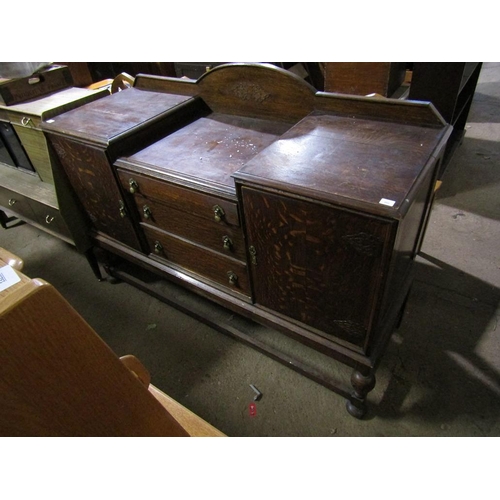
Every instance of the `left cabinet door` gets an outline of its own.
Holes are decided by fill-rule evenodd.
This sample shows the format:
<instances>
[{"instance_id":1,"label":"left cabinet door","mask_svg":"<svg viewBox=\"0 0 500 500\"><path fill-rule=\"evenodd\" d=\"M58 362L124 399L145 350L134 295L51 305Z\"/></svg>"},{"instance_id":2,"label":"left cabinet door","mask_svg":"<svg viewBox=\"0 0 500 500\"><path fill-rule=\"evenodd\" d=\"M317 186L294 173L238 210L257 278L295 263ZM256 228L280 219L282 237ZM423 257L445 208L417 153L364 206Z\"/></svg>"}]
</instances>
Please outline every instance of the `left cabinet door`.
<instances>
[{"instance_id":1,"label":"left cabinet door","mask_svg":"<svg viewBox=\"0 0 500 500\"><path fill-rule=\"evenodd\" d=\"M137 235L131 215L127 209L119 187L107 158L105 151L96 147L78 143L59 136L50 135L49 139L76 193L96 230L136 250L142 251L141 245Z\"/></svg>"}]
</instances>

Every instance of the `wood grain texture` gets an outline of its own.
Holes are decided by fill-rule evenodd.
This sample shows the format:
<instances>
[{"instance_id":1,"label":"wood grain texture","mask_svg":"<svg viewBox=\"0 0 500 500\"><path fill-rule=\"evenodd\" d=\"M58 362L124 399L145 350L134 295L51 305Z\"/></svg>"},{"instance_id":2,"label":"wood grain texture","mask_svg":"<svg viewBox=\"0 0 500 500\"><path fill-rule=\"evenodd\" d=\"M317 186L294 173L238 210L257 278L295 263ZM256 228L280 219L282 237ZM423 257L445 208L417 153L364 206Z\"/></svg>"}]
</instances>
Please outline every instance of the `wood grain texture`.
<instances>
[{"instance_id":1,"label":"wood grain texture","mask_svg":"<svg viewBox=\"0 0 500 500\"><path fill-rule=\"evenodd\" d=\"M8 79L0 78L0 104L9 105L13 105L33 99L35 99L71 86L73 83L72 77L68 67L63 65L52 65L43 69L28 77Z\"/></svg>"},{"instance_id":2,"label":"wood grain texture","mask_svg":"<svg viewBox=\"0 0 500 500\"><path fill-rule=\"evenodd\" d=\"M108 91L103 89L93 90L72 87L38 99L23 103L9 106L0 106L0 118L15 124L20 124L28 118L32 121L30 126L40 127L41 123L63 113L67 112L84 104L98 100L109 95Z\"/></svg>"},{"instance_id":3,"label":"wood grain texture","mask_svg":"<svg viewBox=\"0 0 500 500\"><path fill-rule=\"evenodd\" d=\"M0 436L171 436L220 437L224 434L150 383L148 371L135 356L128 355L119 359L91 328L52 286L42 280L29 278L17 269L20 281L0 293L0 341L1 381ZM20 259L0 247L0 266L12 262L18 267Z\"/></svg>"},{"instance_id":4,"label":"wood grain texture","mask_svg":"<svg viewBox=\"0 0 500 500\"><path fill-rule=\"evenodd\" d=\"M313 109L314 97L316 90L299 77L290 72L269 64L241 64L237 63L218 66L201 76L196 82L199 89L199 94L214 112L219 113L270 119L288 122L296 121L304 117Z\"/></svg>"},{"instance_id":5,"label":"wood grain texture","mask_svg":"<svg viewBox=\"0 0 500 500\"><path fill-rule=\"evenodd\" d=\"M227 292L250 296L250 285L247 268L245 263L193 243L166 232L157 230L145 224L140 224L145 233L149 244L151 253L159 258L164 259L190 272L195 273L203 278L207 278L225 287ZM236 282L230 284L229 273L234 273L237 278ZM161 249L158 253L154 251L156 242L161 243Z\"/></svg>"},{"instance_id":6,"label":"wood grain texture","mask_svg":"<svg viewBox=\"0 0 500 500\"><path fill-rule=\"evenodd\" d=\"M136 180L138 187L138 193L148 200L156 200L169 207L178 210L188 213L209 221L214 221L214 206L218 205L223 209L225 214L222 218L221 223L224 226L240 226L238 208L236 199L232 200L207 194L201 190L189 189L175 184L171 182L165 182L157 178L136 173L119 167L117 171L123 190L128 192L130 179ZM124 160L116 162L116 165L123 165L130 167L130 162Z\"/></svg>"},{"instance_id":7,"label":"wood grain texture","mask_svg":"<svg viewBox=\"0 0 500 500\"><path fill-rule=\"evenodd\" d=\"M354 208L364 207L371 211L394 216L405 211L409 193L427 163L443 140L444 132L433 128L404 125L395 126L389 122L374 120L348 118L318 111L310 115L284 134L257 157L251 160L235 174L235 179L244 178L250 181L257 179L259 183L300 193L330 202L336 202ZM389 200L389 204L379 203L383 200Z\"/></svg>"},{"instance_id":8,"label":"wood grain texture","mask_svg":"<svg viewBox=\"0 0 500 500\"><path fill-rule=\"evenodd\" d=\"M124 203L119 187L116 182L105 154L101 149L91 147L56 136L48 136L56 154L91 221L97 229L133 248L142 249L129 214L123 218L120 214L120 203Z\"/></svg>"},{"instance_id":9,"label":"wood grain texture","mask_svg":"<svg viewBox=\"0 0 500 500\"><path fill-rule=\"evenodd\" d=\"M242 228L214 221L213 218L201 217L146 198L136 193L133 198L136 204L138 217L142 222L199 244L219 253L244 261L246 257L246 252ZM230 248L224 248L224 240L227 236L231 241ZM151 214L146 219L145 212L146 206ZM213 212L211 208L207 208L207 212L210 216Z\"/></svg>"},{"instance_id":10,"label":"wood grain texture","mask_svg":"<svg viewBox=\"0 0 500 500\"><path fill-rule=\"evenodd\" d=\"M52 286L39 280L24 285L22 296L7 308L2 307L0 314L1 333L0 338L0 434L4 436L188 436L187 432L173 419L139 381Z\"/></svg>"},{"instance_id":11,"label":"wood grain texture","mask_svg":"<svg viewBox=\"0 0 500 500\"><path fill-rule=\"evenodd\" d=\"M391 223L350 212L319 206L312 203L245 188L242 193L249 244L256 249L256 264L251 266L256 302L326 333L348 341L359 347L363 346L373 326L373 313L380 298L380 287L382 282L384 249L388 242L391 229Z\"/></svg>"},{"instance_id":12,"label":"wood grain texture","mask_svg":"<svg viewBox=\"0 0 500 500\"><path fill-rule=\"evenodd\" d=\"M128 131L152 120L166 111L188 100L190 97L143 91L134 88L130 88L89 104L76 110L69 111L55 118L53 123L43 125L45 130L80 138L97 143L105 147L111 142L115 140Z\"/></svg>"},{"instance_id":13,"label":"wood grain texture","mask_svg":"<svg viewBox=\"0 0 500 500\"><path fill-rule=\"evenodd\" d=\"M128 158L122 158L116 165L126 164L136 165L156 171L163 171L182 178L207 185L231 194L235 192L232 174L278 138L291 125L268 120L244 117L215 113L211 113L194 121Z\"/></svg>"},{"instance_id":14,"label":"wood grain texture","mask_svg":"<svg viewBox=\"0 0 500 500\"><path fill-rule=\"evenodd\" d=\"M48 149L46 138L41 130L32 128L25 127L18 125L14 125L14 128L24 146L33 166L43 182L48 182L54 184L51 159Z\"/></svg>"},{"instance_id":15,"label":"wood grain texture","mask_svg":"<svg viewBox=\"0 0 500 500\"><path fill-rule=\"evenodd\" d=\"M405 77L406 67L406 63L376 62L326 62L324 65L324 90L328 92L334 92L361 95L365 96L374 93L376 93L389 98L403 82Z\"/></svg>"},{"instance_id":16,"label":"wood grain texture","mask_svg":"<svg viewBox=\"0 0 500 500\"><path fill-rule=\"evenodd\" d=\"M191 437L225 437L225 434L210 424L163 392L153 385L149 385L149 390L162 405Z\"/></svg>"}]
</instances>

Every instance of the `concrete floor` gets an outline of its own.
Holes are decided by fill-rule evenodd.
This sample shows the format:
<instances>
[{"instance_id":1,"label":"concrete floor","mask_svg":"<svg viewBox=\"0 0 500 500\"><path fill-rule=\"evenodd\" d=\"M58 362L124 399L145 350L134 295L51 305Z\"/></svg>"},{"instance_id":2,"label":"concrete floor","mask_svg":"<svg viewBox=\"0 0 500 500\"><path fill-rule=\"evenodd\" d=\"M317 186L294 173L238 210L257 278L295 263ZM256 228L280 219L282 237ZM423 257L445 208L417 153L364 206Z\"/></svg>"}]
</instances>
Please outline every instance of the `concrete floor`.
<instances>
[{"instance_id":1,"label":"concrete floor","mask_svg":"<svg viewBox=\"0 0 500 500\"><path fill-rule=\"evenodd\" d=\"M400 329L395 333L377 374L377 386L369 396L370 410L364 420L356 420L347 414L343 398L233 339L215 331L125 283L97 282L83 257L70 246L27 225L0 232L0 245L25 259L24 273L32 277L41 277L53 284L102 337L118 355L135 354L150 371L154 384L230 436L500 436L500 348L498 327L500 291L500 63L484 63L476 91L465 137L444 174L418 264L417 276ZM311 361L348 380L350 370L290 342L262 328L256 328L254 333L294 352L299 351ZM195 304L209 316L221 317L230 324L240 320L167 283L165 288L188 304ZM264 395L256 404L257 414L251 418L249 410L254 394L249 384L254 384Z\"/></svg>"}]
</instances>

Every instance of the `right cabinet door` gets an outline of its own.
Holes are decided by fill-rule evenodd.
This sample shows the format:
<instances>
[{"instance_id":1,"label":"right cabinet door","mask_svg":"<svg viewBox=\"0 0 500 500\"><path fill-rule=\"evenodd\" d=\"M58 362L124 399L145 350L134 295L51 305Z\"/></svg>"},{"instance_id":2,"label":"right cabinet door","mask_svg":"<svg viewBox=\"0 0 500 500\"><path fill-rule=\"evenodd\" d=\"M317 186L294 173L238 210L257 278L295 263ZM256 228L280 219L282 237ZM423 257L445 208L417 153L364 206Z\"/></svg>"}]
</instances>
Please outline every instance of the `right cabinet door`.
<instances>
[{"instance_id":1,"label":"right cabinet door","mask_svg":"<svg viewBox=\"0 0 500 500\"><path fill-rule=\"evenodd\" d=\"M287 316L317 330L328 338L335 337L364 350L376 318L392 244L392 221L325 205L242 186L242 199L248 242L255 303Z\"/></svg>"}]
</instances>

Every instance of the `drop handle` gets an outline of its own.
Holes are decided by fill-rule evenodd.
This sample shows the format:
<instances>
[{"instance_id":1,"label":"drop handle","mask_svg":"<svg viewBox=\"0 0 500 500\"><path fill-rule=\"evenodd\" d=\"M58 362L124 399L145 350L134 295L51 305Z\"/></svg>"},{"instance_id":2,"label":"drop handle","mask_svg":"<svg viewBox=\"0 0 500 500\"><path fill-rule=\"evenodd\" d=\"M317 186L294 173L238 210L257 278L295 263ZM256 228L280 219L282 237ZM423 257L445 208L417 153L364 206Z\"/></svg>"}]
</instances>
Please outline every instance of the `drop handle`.
<instances>
[{"instance_id":1,"label":"drop handle","mask_svg":"<svg viewBox=\"0 0 500 500\"><path fill-rule=\"evenodd\" d=\"M227 236L223 236L223 246L224 250L228 251L232 251L233 249L233 243L231 239L226 235Z\"/></svg>"},{"instance_id":2,"label":"drop handle","mask_svg":"<svg viewBox=\"0 0 500 500\"><path fill-rule=\"evenodd\" d=\"M9 199L8 201L8 205L11 206L13 206L16 202L17 204L17 200L12 198L13 199Z\"/></svg>"},{"instance_id":3,"label":"drop handle","mask_svg":"<svg viewBox=\"0 0 500 500\"><path fill-rule=\"evenodd\" d=\"M217 222L221 222L225 214L224 210L218 205L215 205L213 208L214 216L214 220Z\"/></svg>"},{"instance_id":4,"label":"drop handle","mask_svg":"<svg viewBox=\"0 0 500 500\"><path fill-rule=\"evenodd\" d=\"M125 218L127 214L126 211L125 206L122 200L120 200L119 203L119 213L121 218Z\"/></svg>"},{"instance_id":5,"label":"drop handle","mask_svg":"<svg viewBox=\"0 0 500 500\"><path fill-rule=\"evenodd\" d=\"M154 252L157 254L162 254L163 252L163 247L159 241L155 241L154 246Z\"/></svg>"},{"instance_id":6,"label":"drop handle","mask_svg":"<svg viewBox=\"0 0 500 500\"><path fill-rule=\"evenodd\" d=\"M238 276L233 272L232 271L228 271L227 273L229 284L233 286L237 284L238 280Z\"/></svg>"},{"instance_id":7,"label":"drop handle","mask_svg":"<svg viewBox=\"0 0 500 500\"><path fill-rule=\"evenodd\" d=\"M34 126L33 121L31 118L27 117L24 116L21 120L21 124L25 127L32 126Z\"/></svg>"},{"instance_id":8,"label":"drop handle","mask_svg":"<svg viewBox=\"0 0 500 500\"><path fill-rule=\"evenodd\" d=\"M152 212L150 208L146 205L144 205L143 210L143 215L145 219L151 219L152 217Z\"/></svg>"},{"instance_id":9,"label":"drop handle","mask_svg":"<svg viewBox=\"0 0 500 500\"><path fill-rule=\"evenodd\" d=\"M46 215L45 221L48 225L49 224L54 220L54 216Z\"/></svg>"},{"instance_id":10,"label":"drop handle","mask_svg":"<svg viewBox=\"0 0 500 500\"><path fill-rule=\"evenodd\" d=\"M139 186L137 182L132 178L128 180L129 186L129 192L133 194L137 192L139 190Z\"/></svg>"}]
</instances>

